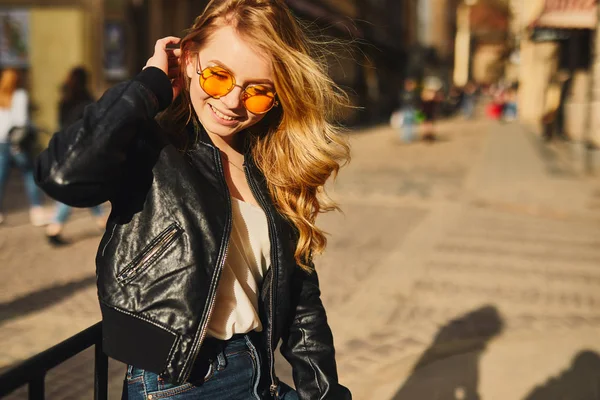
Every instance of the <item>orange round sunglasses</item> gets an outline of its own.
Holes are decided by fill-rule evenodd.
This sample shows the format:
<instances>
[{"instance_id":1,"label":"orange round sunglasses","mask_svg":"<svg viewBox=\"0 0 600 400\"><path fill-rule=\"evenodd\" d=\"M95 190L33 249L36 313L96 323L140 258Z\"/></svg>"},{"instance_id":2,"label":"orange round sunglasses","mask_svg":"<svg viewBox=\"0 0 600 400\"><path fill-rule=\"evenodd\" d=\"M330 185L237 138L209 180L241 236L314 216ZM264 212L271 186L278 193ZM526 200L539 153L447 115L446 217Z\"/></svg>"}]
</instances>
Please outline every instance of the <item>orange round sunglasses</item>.
<instances>
[{"instance_id":1,"label":"orange round sunglasses","mask_svg":"<svg viewBox=\"0 0 600 400\"><path fill-rule=\"evenodd\" d=\"M237 85L233 74L228 70L221 66L210 66L201 70L200 61L198 56L197 72L202 89L211 97L217 99L225 96L231 92L236 86L242 88L241 100L245 108L250 112L254 114L264 114L280 104L276 99L276 93L270 86L262 84L250 84L244 87Z\"/></svg>"}]
</instances>

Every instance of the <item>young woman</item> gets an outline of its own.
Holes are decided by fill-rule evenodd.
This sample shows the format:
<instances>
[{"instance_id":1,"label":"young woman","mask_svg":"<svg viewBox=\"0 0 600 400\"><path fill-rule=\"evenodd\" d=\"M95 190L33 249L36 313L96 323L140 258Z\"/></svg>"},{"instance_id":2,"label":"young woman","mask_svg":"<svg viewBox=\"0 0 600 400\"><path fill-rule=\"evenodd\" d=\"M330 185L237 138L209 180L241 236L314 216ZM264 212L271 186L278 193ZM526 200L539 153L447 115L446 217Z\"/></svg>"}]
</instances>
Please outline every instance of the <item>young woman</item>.
<instances>
[{"instance_id":1,"label":"young woman","mask_svg":"<svg viewBox=\"0 0 600 400\"><path fill-rule=\"evenodd\" d=\"M37 180L48 194L70 205L88 207L110 200L113 208L97 256L98 291L103 319L103 343L106 354L129 364L124 393L130 399L351 399L350 391L338 383L332 335L320 297L319 284L311 257L325 248L325 235L315 224L317 213L334 209L323 192L325 182L348 157L348 145L332 122L334 108L346 100L310 52L309 42L282 0L212 0L182 41L172 36L159 40L144 70L132 80L108 90L99 101L88 106L81 120L56 134L37 162ZM279 382L275 374L274 351L281 340L281 352L292 365L296 392ZM176 42L180 49L168 50Z\"/></svg>"},{"instance_id":2,"label":"young woman","mask_svg":"<svg viewBox=\"0 0 600 400\"><path fill-rule=\"evenodd\" d=\"M26 193L30 204L30 221L35 226L41 226L45 224L45 218L41 200L40 192L34 181L33 168L31 157L22 150L11 145L9 137L12 128L24 128L28 122L28 110L29 102L27 92L23 89L18 88L19 75L15 69L4 69L0 76L0 224L5 220L1 210L4 193L4 188L9 176L11 162L22 170Z\"/></svg>"},{"instance_id":3,"label":"young woman","mask_svg":"<svg viewBox=\"0 0 600 400\"><path fill-rule=\"evenodd\" d=\"M87 87L88 78L88 74L85 68L81 67L75 67L70 71L66 80L63 86L63 91L59 106L59 125L62 130L82 118L85 107L94 101ZM69 243L63 239L61 234L63 230L64 226L71 214L71 207L58 201L56 208L56 212L50 223L46 228L46 235L49 243L54 246L61 246ZM106 218L102 207L98 205L90 208L90 212L94 216L96 224L100 229L104 230L106 223Z\"/></svg>"}]
</instances>

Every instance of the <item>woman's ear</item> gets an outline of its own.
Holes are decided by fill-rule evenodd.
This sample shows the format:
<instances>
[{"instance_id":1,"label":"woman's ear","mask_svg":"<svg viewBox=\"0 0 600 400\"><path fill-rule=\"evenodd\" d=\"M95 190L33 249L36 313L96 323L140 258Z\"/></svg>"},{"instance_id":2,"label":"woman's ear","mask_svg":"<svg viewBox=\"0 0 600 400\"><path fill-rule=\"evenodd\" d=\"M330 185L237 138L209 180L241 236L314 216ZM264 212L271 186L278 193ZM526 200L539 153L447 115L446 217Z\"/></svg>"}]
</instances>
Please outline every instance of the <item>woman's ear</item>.
<instances>
[{"instance_id":1,"label":"woman's ear","mask_svg":"<svg viewBox=\"0 0 600 400\"><path fill-rule=\"evenodd\" d=\"M188 54L184 57L184 61L186 64L186 73L189 79L193 79L193 78L196 73L197 69L196 65L197 59L197 55L190 53L186 53Z\"/></svg>"}]
</instances>

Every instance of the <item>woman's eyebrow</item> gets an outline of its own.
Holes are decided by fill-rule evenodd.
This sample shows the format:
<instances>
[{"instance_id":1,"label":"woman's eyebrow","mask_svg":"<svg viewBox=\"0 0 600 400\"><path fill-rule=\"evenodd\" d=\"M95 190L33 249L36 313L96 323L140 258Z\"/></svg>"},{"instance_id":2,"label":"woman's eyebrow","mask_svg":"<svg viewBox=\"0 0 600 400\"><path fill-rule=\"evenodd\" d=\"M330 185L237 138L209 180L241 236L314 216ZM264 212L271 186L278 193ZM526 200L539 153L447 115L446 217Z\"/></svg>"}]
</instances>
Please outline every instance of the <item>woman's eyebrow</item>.
<instances>
[{"instance_id":1,"label":"woman's eyebrow","mask_svg":"<svg viewBox=\"0 0 600 400\"><path fill-rule=\"evenodd\" d=\"M255 78L257 79L250 79L246 82L244 83L255 84L267 84L273 86L274 86L274 83L269 79L261 79ZM233 73L231 68L229 67L224 63L218 60L209 60L208 62L210 63L217 64L217 65L226 69L232 73Z\"/></svg>"}]
</instances>

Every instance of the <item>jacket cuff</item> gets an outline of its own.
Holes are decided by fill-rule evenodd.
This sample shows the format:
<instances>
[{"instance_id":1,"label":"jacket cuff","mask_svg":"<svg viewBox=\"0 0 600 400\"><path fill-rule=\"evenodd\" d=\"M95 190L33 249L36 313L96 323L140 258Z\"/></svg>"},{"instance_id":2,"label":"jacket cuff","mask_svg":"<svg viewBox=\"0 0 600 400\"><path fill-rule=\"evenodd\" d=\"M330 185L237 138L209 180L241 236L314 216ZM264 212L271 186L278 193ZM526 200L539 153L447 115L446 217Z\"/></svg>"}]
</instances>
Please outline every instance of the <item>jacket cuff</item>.
<instances>
[{"instance_id":1,"label":"jacket cuff","mask_svg":"<svg viewBox=\"0 0 600 400\"><path fill-rule=\"evenodd\" d=\"M134 80L139 82L154 93L158 101L159 107L159 112L165 109L172 103L173 91L171 83L166 74L158 68L154 67L147 67L138 74L134 79Z\"/></svg>"}]
</instances>

